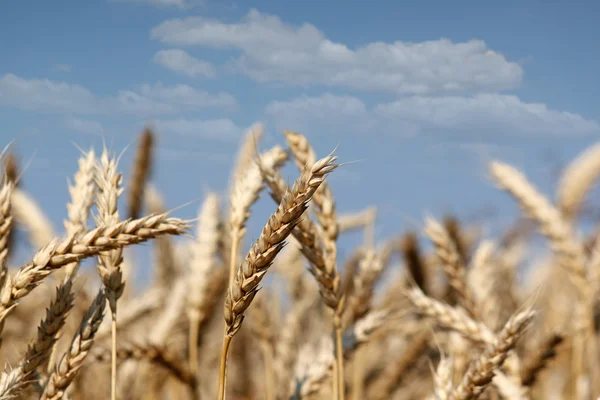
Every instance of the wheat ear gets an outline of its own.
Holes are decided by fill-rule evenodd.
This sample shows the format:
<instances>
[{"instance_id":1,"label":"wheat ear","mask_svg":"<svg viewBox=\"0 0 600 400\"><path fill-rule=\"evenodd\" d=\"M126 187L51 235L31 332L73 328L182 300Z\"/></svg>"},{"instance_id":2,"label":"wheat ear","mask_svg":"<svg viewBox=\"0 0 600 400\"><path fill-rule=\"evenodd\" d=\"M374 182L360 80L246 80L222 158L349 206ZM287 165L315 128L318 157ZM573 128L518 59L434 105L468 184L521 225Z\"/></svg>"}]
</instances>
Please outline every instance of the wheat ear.
<instances>
[{"instance_id":1,"label":"wheat ear","mask_svg":"<svg viewBox=\"0 0 600 400\"><path fill-rule=\"evenodd\" d=\"M510 351L515 347L518 340L535 315L532 310L525 310L511 317L499 333L493 344L489 345L482 355L474 362L470 366L461 383L457 386L453 392L452 398L456 400L464 400L477 399L489 383L491 383L495 369L500 368L508 356Z\"/></svg>"},{"instance_id":2,"label":"wheat ear","mask_svg":"<svg viewBox=\"0 0 600 400\"><path fill-rule=\"evenodd\" d=\"M221 215L219 197L214 193L209 193L206 197L199 213L199 221L197 226L196 241L193 245L189 275L188 316L190 322L189 343L189 368L193 376L197 376L198 370L198 340L200 324L207 316L202 314L210 292L211 279L206 279L213 274L218 265L217 255L220 236Z\"/></svg>"},{"instance_id":3,"label":"wheat ear","mask_svg":"<svg viewBox=\"0 0 600 400\"><path fill-rule=\"evenodd\" d=\"M600 175L600 143L599 143L587 149L568 165L562 174L556 190L556 201L559 208L567 220L573 221L581 209L586 195Z\"/></svg>"},{"instance_id":4,"label":"wheat ear","mask_svg":"<svg viewBox=\"0 0 600 400\"><path fill-rule=\"evenodd\" d=\"M463 258L459 252L455 242L446 228L432 218L425 218L425 232L435 245L435 253L448 277L450 285L454 289L460 300L461 305L471 314L475 316L475 308L472 294L466 280L466 270Z\"/></svg>"},{"instance_id":5,"label":"wheat ear","mask_svg":"<svg viewBox=\"0 0 600 400\"><path fill-rule=\"evenodd\" d=\"M339 232L339 228L337 219L336 206L333 194L328 184L321 185L314 195L314 205L313 210L319 224L322 229L318 231L321 240L324 246L324 258L327 271L337 270L337 240ZM336 346L335 346L337 357L335 378L333 384L338 387L333 392L338 394L338 399L344 400L344 373L342 351L342 343L343 323L342 319L345 303L344 298L337 303L333 318L334 332L336 339ZM299 133L286 130L284 134L291 152L300 168L313 165L316 159L316 154L312 148L307 138Z\"/></svg>"},{"instance_id":6,"label":"wheat ear","mask_svg":"<svg viewBox=\"0 0 600 400\"><path fill-rule=\"evenodd\" d=\"M8 257L10 236L12 231L11 199L11 195L14 184L9 181L4 182L0 190L0 287L3 287L8 273L7 261Z\"/></svg>"},{"instance_id":7,"label":"wheat ear","mask_svg":"<svg viewBox=\"0 0 600 400\"><path fill-rule=\"evenodd\" d=\"M275 258L284 245L287 237L297 224L307 207L308 203L317 189L323 182L328 174L338 166L335 162L337 158L330 154L316 163L310 168L306 168L295 183L291 191L285 194L280 204L263 229L259 238L252 246L245 259L236 272L233 283L226 294L224 312L226 325L222 352L219 385L219 399L224 400L226 364L228 349L232 338L239 330L243 321L244 313L251 303L258 290L260 282Z\"/></svg>"},{"instance_id":8,"label":"wheat ear","mask_svg":"<svg viewBox=\"0 0 600 400\"><path fill-rule=\"evenodd\" d=\"M19 392L26 388L28 384L32 383L32 379L36 374L37 369L44 366L49 357L60 332L64 325L68 312L72 309L74 296L71 291L71 282L68 281L57 288L55 299L46 311L46 315L38 327L36 336L28 346L26 351L18 367L14 370L8 373L4 373L2 377L2 381L10 381L11 385L5 389L8 392L0 392L1 396L15 395Z\"/></svg>"},{"instance_id":9,"label":"wheat ear","mask_svg":"<svg viewBox=\"0 0 600 400\"><path fill-rule=\"evenodd\" d=\"M39 400L58 400L63 398L68 387L72 383L94 343L94 337L103 319L106 302L106 295L101 290L94 300L83 319L71 343L69 348L60 360L49 377Z\"/></svg>"},{"instance_id":10,"label":"wheat ear","mask_svg":"<svg viewBox=\"0 0 600 400\"><path fill-rule=\"evenodd\" d=\"M113 358L111 366L111 400L116 400L117 359L116 355L117 339L117 302L124 290L124 283L122 277L121 264L123 260L121 247L100 255L97 265L99 274L106 291L107 300L111 310L112 326L112 338ZM98 213L96 220L98 226L118 223L120 219L117 206L118 200L123 191L121 174L117 172L118 165L116 159L110 156L105 148L96 169L95 178L98 192L96 198Z\"/></svg>"},{"instance_id":11,"label":"wheat ear","mask_svg":"<svg viewBox=\"0 0 600 400\"><path fill-rule=\"evenodd\" d=\"M67 204L67 210L68 218L64 222L65 229L67 235L72 235L76 237L89 231L86 226L91 206L93 205L96 186L95 177L95 172L96 160L94 151L90 150L80 158L78 162L79 166L78 170L74 177L74 183L68 186L71 202ZM73 263L65 266L65 280L69 279L75 275L80 263Z\"/></svg>"},{"instance_id":12,"label":"wheat ear","mask_svg":"<svg viewBox=\"0 0 600 400\"><path fill-rule=\"evenodd\" d=\"M154 138L153 132L147 127L140 136L133 166L127 199L128 212L129 218L138 218L141 212L145 189L151 174L153 156Z\"/></svg>"}]
</instances>

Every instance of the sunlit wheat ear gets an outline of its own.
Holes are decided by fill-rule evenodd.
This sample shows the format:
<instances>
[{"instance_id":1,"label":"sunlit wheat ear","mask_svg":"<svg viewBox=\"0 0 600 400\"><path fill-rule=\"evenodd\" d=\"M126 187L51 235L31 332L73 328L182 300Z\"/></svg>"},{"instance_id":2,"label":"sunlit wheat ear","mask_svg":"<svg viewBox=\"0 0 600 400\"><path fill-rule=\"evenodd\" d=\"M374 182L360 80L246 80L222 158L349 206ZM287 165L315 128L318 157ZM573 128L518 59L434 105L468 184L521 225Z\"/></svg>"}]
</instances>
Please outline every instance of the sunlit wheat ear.
<instances>
[{"instance_id":1,"label":"sunlit wheat ear","mask_svg":"<svg viewBox=\"0 0 600 400\"><path fill-rule=\"evenodd\" d=\"M96 167L95 176L97 189L96 204L98 211L96 218L97 227L119 223L120 218L117 206L118 200L123 191L122 184L122 176L117 170L117 160L109 155L108 151L105 149ZM117 249L100 255L98 265L98 270L103 284L107 290L107 298L112 312L116 313L117 301L123 291L124 286L120 264L122 260L122 249Z\"/></svg>"},{"instance_id":2,"label":"sunlit wheat ear","mask_svg":"<svg viewBox=\"0 0 600 400\"><path fill-rule=\"evenodd\" d=\"M96 167L95 177L97 189L96 204L98 211L96 218L97 226L115 224L120 221L118 209L118 200L123 191L121 174L117 171L118 161L110 155L105 148ZM116 392L117 358L116 354L117 340L117 302L123 293L125 283L122 278L121 264L123 260L122 249L116 249L99 255L97 266L98 271L105 290L112 317L112 347L113 351L111 375L111 400L116 400Z\"/></svg>"},{"instance_id":3,"label":"sunlit wheat ear","mask_svg":"<svg viewBox=\"0 0 600 400\"><path fill-rule=\"evenodd\" d=\"M94 343L94 338L104 316L104 311L106 303L106 298L102 290L94 300L87 313L83 319L73 339L69 348L58 362L48 379L40 400L58 400L64 397L67 389L75 378L83 364L87 355Z\"/></svg>"},{"instance_id":4,"label":"sunlit wheat ear","mask_svg":"<svg viewBox=\"0 0 600 400\"><path fill-rule=\"evenodd\" d=\"M233 168L230 180L232 183L245 175L248 169L254 162L256 155L256 151L264 135L264 125L261 123L256 123L245 131L239 150L236 156L236 161Z\"/></svg>"},{"instance_id":5,"label":"sunlit wheat ear","mask_svg":"<svg viewBox=\"0 0 600 400\"><path fill-rule=\"evenodd\" d=\"M589 295L585 269L586 258L583 246L557 209L553 207L548 200L533 187L521 173L511 166L498 162L491 162L490 167L490 172L498 186L513 195L526 215L536 220L540 225L541 232L548 237L558 260L562 267L569 271L575 285L581 292L584 298Z\"/></svg>"},{"instance_id":6,"label":"sunlit wheat ear","mask_svg":"<svg viewBox=\"0 0 600 400\"><path fill-rule=\"evenodd\" d=\"M259 284L276 256L283 247L287 237L298 223L307 207L308 203L317 189L323 182L326 176L338 166L335 162L337 158L332 155L328 155L309 168L305 168L290 192L286 193L276 211L271 216L264 227L258 240L253 244L244 261L237 270L233 281L226 295L224 311L225 323L225 335L221 363L219 390L220 398L224 398L225 378L225 367L230 340L239 330L243 321L245 311L250 305L259 288Z\"/></svg>"},{"instance_id":7,"label":"sunlit wheat ear","mask_svg":"<svg viewBox=\"0 0 600 400\"><path fill-rule=\"evenodd\" d=\"M320 160L310 168L306 168L296 182L290 192L286 193L275 213L270 217L261 234L248 253L245 260L238 269L235 276L234 283L227 294L225 305L225 318L228 336L233 336L239 329L243 320L243 315L259 289L258 285L272 263L275 257L283 247L286 238L297 224L306 209L308 203L315 191L323 182L326 176L338 166L334 163L337 158L330 155Z\"/></svg>"},{"instance_id":8,"label":"sunlit wheat ear","mask_svg":"<svg viewBox=\"0 0 600 400\"><path fill-rule=\"evenodd\" d=\"M46 315L38 327L36 336L29 344L25 353L22 357L18 367L9 372L2 375L1 381L11 381L10 386L6 388L2 396L16 395L30 384L34 383L37 369L44 366L48 359L60 332L64 325L67 316L73 305L73 301L74 297L71 291L71 284L68 280L66 283L58 287L56 291L56 298L46 310Z\"/></svg>"},{"instance_id":9,"label":"sunlit wheat ear","mask_svg":"<svg viewBox=\"0 0 600 400\"><path fill-rule=\"evenodd\" d=\"M196 240L193 245L189 271L187 302L187 312L190 323L189 342L190 370L195 377L198 372L198 339L200 323L209 316L204 314L209 301L211 280L208 278L213 275L219 266L218 253L219 242L221 234L220 227L222 223L219 197L214 193L208 193L200 209L196 234Z\"/></svg>"},{"instance_id":10,"label":"sunlit wheat ear","mask_svg":"<svg viewBox=\"0 0 600 400\"><path fill-rule=\"evenodd\" d=\"M496 340L492 343L476 361L472 363L462 381L454 390L452 397L459 400L477 399L483 391L491 382L494 375L494 370L501 367L508 356L510 351L516 346L518 340L522 335L524 331L531 322L536 313L531 310L525 310L513 316L505 325L498 335Z\"/></svg>"},{"instance_id":11,"label":"sunlit wheat ear","mask_svg":"<svg viewBox=\"0 0 600 400\"><path fill-rule=\"evenodd\" d=\"M359 267L354 279L354 290L352 294L348 299L348 305L347 307L350 321L355 321L365 316L371 307L372 299L374 295L374 286L379 279L384 269L385 265L379 253L373 249L367 249L364 255L359 262Z\"/></svg>"},{"instance_id":12,"label":"sunlit wheat ear","mask_svg":"<svg viewBox=\"0 0 600 400\"><path fill-rule=\"evenodd\" d=\"M435 245L435 253L448 277L449 282L460 300L461 305L471 314L475 315L475 306L473 302L473 296L466 280L466 269L463 258L459 252L455 242L445 227L432 218L428 217L425 220L425 232Z\"/></svg>"},{"instance_id":13,"label":"sunlit wheat ear","mask_svg":"<svg viewBox=\"0 0 600 400\"><path fill-rule=\"evenodd\" d=\"M568 221L573 221L581 210L586 198L586 194L591 190L594 183L600 175L600 143L588 148L569 164L562 174L556 190L556 198L557 206Z\"/></svg>"},{"instance_id":14,"label":"sunlit wheat ear","mask_svg":"<svg viewBox=\"0 0 600 400\"><path fill-rule=\"evenodd\" d=\"M91 208L94 202L94 196L96 188L95 175L96 159L94 151L91 150L81 156L78 162L79 167L77 172L74 177L74 183L68 186L71 202L67 204L67 209L68 219L64 220L65 231L67 235L77 237L88 232L87 222ZM76 273L80 263L71 263L65 267L66 280L73 277Z\"/></svg>"},{"instance_id":15,"label":"sunlit wheat ear","mask_svg":"<svg viewBox=\"0 0 600 400\"><path fill-rule=\"evenodd\" d=\"M14 184L9 181L4 181L0 179L2 183L0 190L0 288L4 286L8 271L8 265L7 265L11 232L12 232L13 220L11 212L11 196Z\"/></svg>"},{"instance_id":16,"label":"sunlit wheat ear","mask_svg":"<svg viewBox=\"0 0 600 400\"><path fill-rule=\"evenodd\" d=\"M300 250L310 264L309 270L316 280L319 286L319 290L325 304L335 312L338 308L342 295L341 278L336 268L330 268L332 264L326 264L323 246L319 241L319 236L317 226L310 218L306 217L301 219L296 227L292 232L293 236L300 243ZM289 189L280 172L261 162L260 166L263 179L269 187L271 191L271 196L276 203L280 203L284 195Z\"/></svg>"}]
</instances>

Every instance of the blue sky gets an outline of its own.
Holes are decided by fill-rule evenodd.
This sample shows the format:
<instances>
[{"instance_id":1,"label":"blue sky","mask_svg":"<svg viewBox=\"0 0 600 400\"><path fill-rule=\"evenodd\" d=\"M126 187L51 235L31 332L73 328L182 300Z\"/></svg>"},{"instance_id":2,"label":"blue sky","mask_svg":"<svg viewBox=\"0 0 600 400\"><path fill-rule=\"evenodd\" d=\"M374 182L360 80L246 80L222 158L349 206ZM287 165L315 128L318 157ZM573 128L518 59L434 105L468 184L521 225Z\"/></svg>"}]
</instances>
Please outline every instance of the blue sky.
<instances>
[{"instance_id":1,"label":"blue sky","mask_svg":"<svg viewBox=\"0 0 600 400\"><path fill-rule=\"evenodd\" d=\"M351 212L375 203L381 209L377 233L381 237L419 226L426 212L439 216L449 210L466 219L491 206L498 215L487 222L491 229L506 226L517 212L514 203L494 187L486 173L486 163L494 157L520 167L539 187L552 196L552 168L570 159L600 137L600 109L598 105L600 58L598 51L600 3L589 1L507 1L501 2L447 1L301 1L125 0L36 2L24 0L0 5L0 95L1 143L16 140L15 148L22 165L29 163L23 182L60 230L67 200L66 178L75 172L80 147L101 146L104 139L115 152L133 143L145 124L155 126L159 135L155 185L166 194L167 205L172 208L202 196L208 190L224 191L241 133L256 121L264 122L268 131L262 149L283 142L283 128L300 131L310 138L318 154L326 155L337 143L340 161L363 160L337 170L330 178L341 212ZM273 205L265 195L250 223L250 237L255 237ZM133 152L132 148L123 156L122 169L127 178ZM198 203L178 211L178 215L192 218ZM297 173L291 168L285 171L291 181Z\"/></svg>"}]
</instances>

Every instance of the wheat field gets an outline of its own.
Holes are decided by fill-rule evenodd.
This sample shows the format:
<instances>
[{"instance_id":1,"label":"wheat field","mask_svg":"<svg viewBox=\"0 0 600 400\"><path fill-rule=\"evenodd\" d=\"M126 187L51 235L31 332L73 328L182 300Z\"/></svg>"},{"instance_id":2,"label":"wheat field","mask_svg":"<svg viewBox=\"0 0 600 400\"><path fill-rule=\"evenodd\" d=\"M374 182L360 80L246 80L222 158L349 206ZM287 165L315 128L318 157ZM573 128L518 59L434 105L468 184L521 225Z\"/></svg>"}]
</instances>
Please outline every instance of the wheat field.
<instances>
[{"instance_id":1,"label":"wheat field","mask_svg":"<svg viewBox=\"0 0 600 400\"><path fill-rule=\"evenodd\" d=\"M338 214L335 194L327 181L349 162L340 150L315 148L301 132L284 131L277 146L261 149L262 125L255 125L246 133L232 167L226 193L207 192L199 202L197 217L187 221L165 207L165 195L152 185L151 172L162 167L153 158L157 133L147 128L140 134L131 173L123 177L118 148L83 149L66 188L70 197L61 229L54 227L44 212L44 198L33 198L21 181L28 171L19 169L10 144L3 153L0 198L0 352L4 368L0 382L0 399L335 399L457 399L596 399L600 394L600 363L598 343L600 324L600 230L585 235L580 226L585 199L600 174L600 144L585 150L565 168L553 194L543 194L517 169L496 159L487 165L489 178L522 213L512 229L492 238L475 225L450 216L439 220L425 215L420 231L407 231L388 238L375 237L378 209L366 203L362 212ZM526 266L529 244L536 232L545 238L546 247L537 264ZM362 232L365 240L348 257L337 252L349 232ZM261 196L273 198L271 215L254 214L252 207ZM14 254L24 240L35 250L21 266ZM134 283L139 269L152 270L151 282L141 287ZM151 265L136 256L135 247L142 244L152 250ZM250 218L265 225L259 233L246 232ZM295 165L295 180L285 179L280 169Z\"/></svg>"}]
</instances>

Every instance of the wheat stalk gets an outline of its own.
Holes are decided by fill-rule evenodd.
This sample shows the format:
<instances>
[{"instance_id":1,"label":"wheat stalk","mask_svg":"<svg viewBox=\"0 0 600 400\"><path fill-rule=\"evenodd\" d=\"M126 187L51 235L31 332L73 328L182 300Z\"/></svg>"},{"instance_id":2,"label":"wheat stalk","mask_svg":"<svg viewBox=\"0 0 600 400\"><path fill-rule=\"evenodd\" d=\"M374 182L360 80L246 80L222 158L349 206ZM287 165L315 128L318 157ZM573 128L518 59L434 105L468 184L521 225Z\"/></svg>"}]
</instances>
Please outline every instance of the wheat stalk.
<instances>
[{"instance_id":1,"label":"wheat stalk","mask_svg":"<svg viewBox=\"0 0 600 400\"><path fill-rule=\"evenodd\" d=\"M280 204L275 212L269 219L257 241L253 244L244 261L237 270L233 282L226 295L224 314L226 323L221 362L219 385L219 399L224 399L226 362L228 349L232 338L240 328L244 317L244 313L251 303L258 290L258 286L276 256L282 248L285 240L299 221L315 191L323 182L326 176L338 166L334 162L338 159L331 154L315 163L311 168L306 168L295 183L291 191L285 194Z\"/></svg>"}]
</instances>

